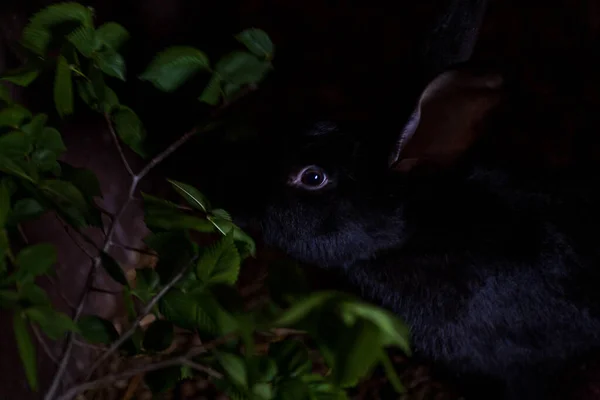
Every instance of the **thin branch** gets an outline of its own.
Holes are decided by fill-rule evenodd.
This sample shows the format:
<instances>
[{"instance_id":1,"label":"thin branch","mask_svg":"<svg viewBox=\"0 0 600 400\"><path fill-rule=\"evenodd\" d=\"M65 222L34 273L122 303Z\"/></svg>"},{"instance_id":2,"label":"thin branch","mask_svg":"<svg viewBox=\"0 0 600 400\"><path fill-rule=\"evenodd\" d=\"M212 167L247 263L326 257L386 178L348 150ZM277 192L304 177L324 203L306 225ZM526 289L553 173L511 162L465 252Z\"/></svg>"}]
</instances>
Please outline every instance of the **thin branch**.
<instances>
[{"instance_id":1,"label":"thin branch","mask_svg":"<svg viewBox=\"0 0 600 400\"><path fill-rule=\"evenodd\" d=\"M88 370L88 373L85 380L89 380L97 368L111 355L118 350L119 347L133 335L143 319L149 314L157 303L185 274L190 266L195 261L195 257L191 262L184 266L161 290L144 308L140 314L132 324L130 328L124 333L108 348L106 352L101 355Z\"/></svg>"},{"instance_id":2,"label":"thin branch","mask_svg":"<svg viewBox=\"0 0 600 400\"><path fill-rule=\"evenodd\" d=\"M45 353L52 362L58 366L59 362L54 353L50 348L42 336L40 331L38 327L34 324L29 324L38 342L42 348ZM65 375L69 382L73 382L72 377L68 374Z\"/></svg>"},{"instance_id":3,"label":"thin branch","mask_svg":"<svg viewBox=\"0 0 600 400\"><path fill-rule=\"evenodd\" d=\"M211 368L194 362L186 358L183 358L182 363L182 364L187 366L193 369L204 373L209 376L217 379L221 379L223 378L223 374Z\"/></svg>"},{"instance_id":4,"label":"thin branch","mask_svg":"<svg viewBox=\"0 0 600 400\"><path fill-rule=\"evenodd\" d=\"M193 368L207 373L209 376L217 378L222 377L219 372L212 370L191 361L192 358L209 351L227 342L236 337L234 334L228 334L202 346L190 350L184 355L166 359L152 364L148 364L135 368L130 369L120 374L114 374L92 381L87 382L69 389L61 396L56 400L70 400L78 394L88 390L96 389L108 386L117 381L123 380L137 375L162 369L173 366L187 365Z\"/></svg>"},{"instance_id":5,"label":"thin branch","mask_svg":"<svg viewBox=\"0 0 600 400\"><path fill-rule=\"evenodd\" d=\"M132 178L136 176L131 167L125 156L124 152L113 126L109 113L104 113L104 116L115 145L118 151L122 161L127 171Z\"/></svg>"},{"instance_id":6,"label":"thin branch","mask_svg":"<svg viewBox=\"0 0 600 400\"><path fill-rule=\"evenodd\" d=\"M123 249L126 250L150 256L158 257L158 254L149 250L146 250L133 247L114 242L112 242L111 245L112 246L118 247Z\"/></svg>"},{"instance_id":7,"label":"thin branch","mask_svg":"<svg viewBox=\"0 0 600 400\"><path fill-rule=\"evenodd\" d=\"M97 287L95 286L93 286L88 289L92 292L101 293L111 295L118 295L122 293L121 291L115 291Z\"/></svg>"}]
</instances>

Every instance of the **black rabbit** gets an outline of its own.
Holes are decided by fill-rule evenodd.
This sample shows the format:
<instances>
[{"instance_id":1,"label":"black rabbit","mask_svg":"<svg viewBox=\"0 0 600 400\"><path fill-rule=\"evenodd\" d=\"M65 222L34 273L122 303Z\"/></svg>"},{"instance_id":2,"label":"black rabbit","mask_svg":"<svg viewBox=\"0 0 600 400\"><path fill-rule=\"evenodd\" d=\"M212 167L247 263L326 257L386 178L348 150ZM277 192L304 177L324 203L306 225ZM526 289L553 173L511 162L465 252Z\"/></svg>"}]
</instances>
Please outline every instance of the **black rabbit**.
<instances>
[{"instance_id":1,"label":"black rabbit","mask_svg":"<svg viewBox=\"0 0 600 400\"><path fill-rule=\"evenodd\" d=\"M365 297L395 311L411 325L416 353L446 367L471 383L479 379L498 384L498 399L546 399L552 378L569 362L587 354L600 345L600 273L597 226L600 219L590 181L580 174L523 175L474 163L468 152L477 138L477 122L498 99L500 81L494 76L477 76L468 71L454 70L441 74L427 87L414 114L392 149L389 160L378 146L367 146L370 134L383 128L320 122L294 135L285 135L285 142L268 151L280 155L276 159L256 156L265 166L246 167L249 199L243 206L259 222L265 241L304 262L341 270ZM488 386L481 396L473 385L470 399L493 399Z\"/></svg>"}]
</instances>

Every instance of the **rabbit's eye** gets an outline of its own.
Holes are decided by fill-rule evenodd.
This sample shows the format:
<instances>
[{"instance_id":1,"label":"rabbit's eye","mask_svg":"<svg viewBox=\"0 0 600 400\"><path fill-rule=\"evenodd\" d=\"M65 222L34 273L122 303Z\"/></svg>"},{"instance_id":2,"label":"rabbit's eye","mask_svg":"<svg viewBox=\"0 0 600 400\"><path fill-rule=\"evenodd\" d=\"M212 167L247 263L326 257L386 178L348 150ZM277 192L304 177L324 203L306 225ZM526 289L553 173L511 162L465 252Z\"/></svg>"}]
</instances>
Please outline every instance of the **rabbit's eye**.
<instances>
[{"instance_id":1,"label":"rabbit's eye","mask_svg":"<svg viewBox=\"0 0 600 400\"><path fill-rule=\"evenodd\" d=\"M325 186L328 182L328 178L326 172L321 168L317 166L309 166L302 169L296 174L292 175L289 180L289 184L296 186L301 187L308 190L314 190L319 189Z\"/></svg>"}]
</instances>

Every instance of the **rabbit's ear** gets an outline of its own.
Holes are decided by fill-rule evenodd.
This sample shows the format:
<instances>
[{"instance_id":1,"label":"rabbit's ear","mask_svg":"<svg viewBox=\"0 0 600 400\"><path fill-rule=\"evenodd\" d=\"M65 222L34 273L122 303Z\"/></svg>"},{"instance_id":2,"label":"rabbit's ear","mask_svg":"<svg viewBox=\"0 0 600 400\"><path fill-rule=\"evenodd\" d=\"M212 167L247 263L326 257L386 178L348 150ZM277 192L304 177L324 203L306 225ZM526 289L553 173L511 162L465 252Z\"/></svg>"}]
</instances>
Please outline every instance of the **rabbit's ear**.
<instances>
[{"instance_id":1,"label":"rabbit's ear","mask_svg":"<svg viewBox=\"0 0 600 400\"><path fill-rule=\"evenodd\" d=\"M390 167L403 172L422 162L445 164L456 159L473 144L479 132L475 126L500 99L502 78L499 74L489 74L483 75L464 70L453 70L442 73L429 83L421 95L415 109L395 143L388 160Z\"/></svg>"}]
</instances>

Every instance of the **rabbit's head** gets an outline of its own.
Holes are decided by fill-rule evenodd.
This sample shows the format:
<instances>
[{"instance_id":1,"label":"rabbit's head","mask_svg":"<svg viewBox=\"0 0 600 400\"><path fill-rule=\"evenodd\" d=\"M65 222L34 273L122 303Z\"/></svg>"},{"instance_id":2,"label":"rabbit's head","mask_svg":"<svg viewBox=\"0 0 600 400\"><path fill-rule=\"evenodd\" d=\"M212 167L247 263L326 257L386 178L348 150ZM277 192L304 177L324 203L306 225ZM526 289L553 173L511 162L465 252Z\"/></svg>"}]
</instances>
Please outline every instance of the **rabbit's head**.
<instances>
[{"instance_id":1,"label":"rabbit's head","mask_svg":"<svg viewBox=\"0 0 600 400\"><path fill-rule=\"evenodd\" d=\"M476 75L465 70L453 70L439 75L424 90L412 115L393 143L386 143L386 152L382 150L382 132L391 131L395 127L325 121L315 123L290 135L277 148L278 159L265 170L264 183L268 182L261 211L257 214L265 241L280 248L299 260L322 266L341 266L348 265L359 259L371 258L379 252L400 246L411 228L407 223L405 204L418 177L424 166L451 168L473 144L478 137L477 123L498 99L500 79L497 75Z\"/></svg>"}]
</instances>

